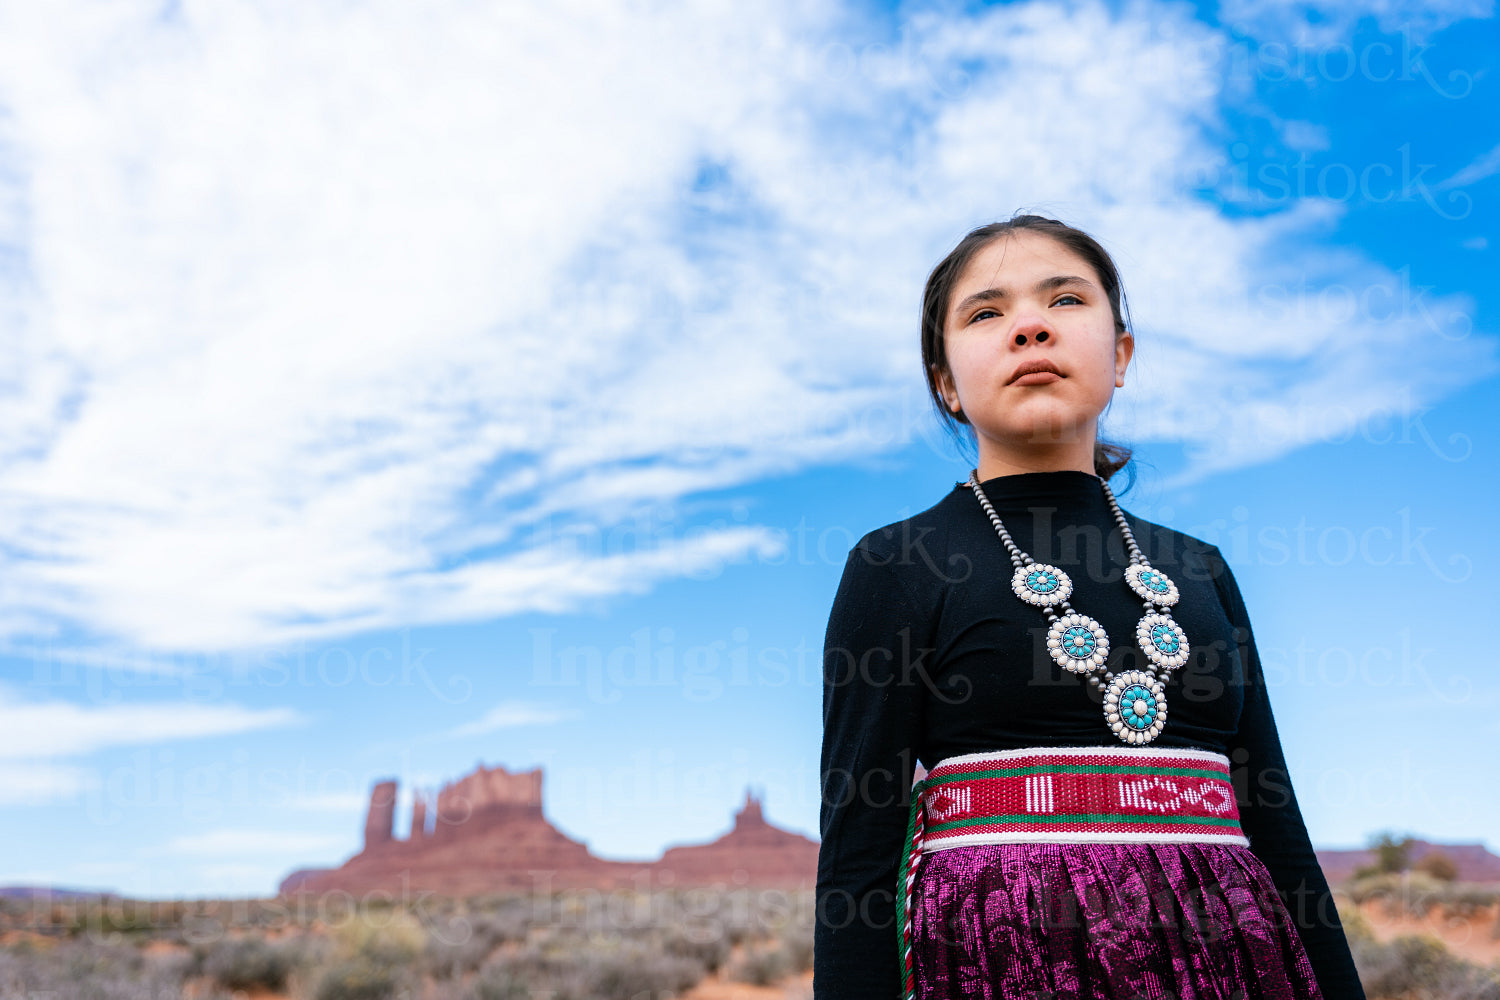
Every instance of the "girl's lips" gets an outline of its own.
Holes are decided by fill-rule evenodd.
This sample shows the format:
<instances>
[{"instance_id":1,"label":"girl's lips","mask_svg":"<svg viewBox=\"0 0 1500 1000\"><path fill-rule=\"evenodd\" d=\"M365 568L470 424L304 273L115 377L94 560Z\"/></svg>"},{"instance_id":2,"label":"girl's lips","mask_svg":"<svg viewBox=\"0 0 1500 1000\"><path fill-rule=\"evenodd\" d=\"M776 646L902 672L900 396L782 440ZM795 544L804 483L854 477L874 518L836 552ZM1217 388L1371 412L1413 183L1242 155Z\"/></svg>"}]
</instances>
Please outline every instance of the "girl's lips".
<instances>
[{"instance_id":1,"label":"girl's lips","mask_svg":"<svg viewBox=\"0 0 1500 1000\"><path fill-rule=\"evenodd\" d=\"M1011 383L1013 385L1022 385L1043 384L1059 380L1063 377L1053 372L1042 371L1025 374L1018 378Z\"/></svg>"}]
</instances>

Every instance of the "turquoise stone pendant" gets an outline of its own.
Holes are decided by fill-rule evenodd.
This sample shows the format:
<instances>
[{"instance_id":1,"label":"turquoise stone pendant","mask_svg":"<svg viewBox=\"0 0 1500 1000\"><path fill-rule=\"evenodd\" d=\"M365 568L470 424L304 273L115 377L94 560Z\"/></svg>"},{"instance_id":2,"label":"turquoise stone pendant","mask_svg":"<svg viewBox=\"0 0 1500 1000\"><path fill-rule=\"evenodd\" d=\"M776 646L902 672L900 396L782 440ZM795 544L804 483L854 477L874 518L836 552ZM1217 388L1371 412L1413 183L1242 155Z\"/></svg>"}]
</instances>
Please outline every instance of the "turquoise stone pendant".
<instances>
[{"instance_id":1,"label":"turquoise stone pendant","mask_svg":"<svg viewBox=\"0 0 1500 1000\"><path fill-rule=\"evenodd\" d=\"M1127 583L1135 593L1145 600L1162 607L1169 607L1177 603L1179 596L1178 588L1165 574L1146 563L1142 562L1133 564L1127 567L1124 574Z\"/></svg>"},{"instance_id":2,"label":"turquoise stone pendant","mask_svg":"<svg viewBox=\"0 0 1500 1000\"><path fill-rule=\"evenodd\" d=\"M1165 671L1179 667L1188 660L1189 644L1184 632L1168 614L1150 613L1141 618L1137 626L1138 645L1150 660Z\"/></svg>"},{"instance_id":3,"label":"turquoise stone pendant","mask_svg":"<svg viewBox=\"0 0 1500 1000\"><path fill-rule=\"evenodd\" d=\"M1072 590L1071 580L1066 573L1054 566L1038 563L1018 566L1013 576L1012 589L1023 601L1039 607L1047 607L1066 601Z\"/></svg>"},{"instance_id":4,"label":"turquoise stone pendant","mask_svg":"<svg viewBox=\"0 0 1500 1000\"><path fill-rule=\"evenodd\" d=\"M1129 670L1116 675L1106 689L1103 708L1107 724L1123 742L1142 745L1151 741L1161 732L1167 717L1166 699L1161 682L1150 674L1137 670Z\"/></svg>"},{"instance_id":5,"label":"turquoise stone pendant","mask_svg":"<svg viewBox=\"0 0 1500 1000\"><path fill-rule=\"evenodd\" d=\"M1104 663L1109 651L1109 641L1104 629L1094 618L1075 612L1071 612L1056 619L1049 629L1047 643L1050 655L1063 668L1072 672L1083 674L1091 673Z\"/></svg>"}]
</instances>

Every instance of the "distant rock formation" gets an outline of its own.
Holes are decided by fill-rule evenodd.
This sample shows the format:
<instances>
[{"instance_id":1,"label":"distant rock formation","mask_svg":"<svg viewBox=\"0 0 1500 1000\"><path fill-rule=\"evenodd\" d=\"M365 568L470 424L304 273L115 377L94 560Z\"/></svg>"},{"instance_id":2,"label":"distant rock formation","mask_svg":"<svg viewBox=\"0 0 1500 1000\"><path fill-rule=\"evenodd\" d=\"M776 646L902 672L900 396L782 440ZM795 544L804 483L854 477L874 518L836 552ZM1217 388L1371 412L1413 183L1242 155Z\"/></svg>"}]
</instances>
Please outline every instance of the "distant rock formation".
<instances>
[{"instance_id":1,"label":"distant rock formation","mask_svg":"<svg viewBox=\"0 0 1500 1000\"><path fill-rule=\"evenodd\" d=\"M592 856L586 845L562 834L545 818L542 806L542 769L519 772L479 765L474 772L444 786L434 798L419 790L414 797L409 837L397 840L394 829L397 783L390 779L374 784L366 820L364 849L336 869L302 869L289 874L278 887L281 894L339 891L355 894L423 891L460 896L549 888L655 888L707 885L807 888L815 883L818 842L775 826L765 820L760 799L748 793L729 833L709 844L674 846L652 862L611 862Z\"/></svg>"},{"instance_id":2,"label":"distant rock formation","mask_svg":"<svg viewBox=\"0 0 1500 1000\"><path fill-rule=\"evenodd\" d=\"M421 839L427 835L427 795L419 790L415 794L409 837L413 841Z\"/></svg>"},{"instance_id":3,"label":"distant rock formation","mask_svg":"<svg viewBox=\"0 0 1500 1000\"><path fill-rule=\"evenodd\" d=\"M772 825L764 819L761 800L747 792L745 802L736 816L731 831L709 844L671 847L652 867L659 872L671 872L679 883L725 882L735 884L790 885L816 873L818 842Z\"/></svg>"},{"instance_id":4,"label":"distant rock formation","mask_svg":"<svg viewBox=\"0 0 1500 1000\"><path fill-rule=\"evenodd\" d=\"M1454 864L1456 871L1455 882L1500 883L1500 857L1489 851L1483 843L1463 844L1444 844L1413 838L1406 859L1414 867L1425 857L1432 854L1446 855ZM1335 850L1318 848L1315 853L1326 878L1331 883L1342 882L1352 877L1357 869L1375 863L1375 852L1366 849Z\"/></svg>"},{"instance_id":5,"label":"distant rock formation","mask_svg":"<svg viewBox=\"0 0 1500 1000\"><path fill-rule=\"evenodd\" d=\"M364 842L366 849L377 847L392 842L394 838L393 832L398 782L391 780L377 783L372 792L365 825Z\"/></svg>"}]
</instances>

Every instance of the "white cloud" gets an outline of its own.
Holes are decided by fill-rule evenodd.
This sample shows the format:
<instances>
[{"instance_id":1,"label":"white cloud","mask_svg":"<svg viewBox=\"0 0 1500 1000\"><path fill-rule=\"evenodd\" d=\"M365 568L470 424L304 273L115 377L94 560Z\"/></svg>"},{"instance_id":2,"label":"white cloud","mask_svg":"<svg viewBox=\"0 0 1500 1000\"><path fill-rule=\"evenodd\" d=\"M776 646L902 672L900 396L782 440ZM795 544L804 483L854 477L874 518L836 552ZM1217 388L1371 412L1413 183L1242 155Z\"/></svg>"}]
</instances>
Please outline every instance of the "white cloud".
<instances>
[{"instance_id":1,"label":"white cloud","mask_svg":"<svg viewBox=\"0 0 1500 1000\"><path fill-rule=\"evenodd\" d=\"M14 762L0 762L0 806L35 805L61 800L73 800L83 793L97 787L99 783L98 777L92 770L72 765L30 761ZM5 746L0 743L0 754Z\"/></svg>"},{"instance_id":2,"label":"white cloud","mask_svg":"<svg viewBox=\"0 0 1500 1000\"><path fill-rule=\"evenodd\" d=\"M251 709L239 706L186 703L113 704L93 706L57 701L22 702L6 689L0 687L0 760L27 760L83 754L107 748L158 743L171 740L235 734L289 724L301 719L296 711L287 708ZM70 773L81 781L80 773L61 768L29 770L33 781L67 781Z\"/></svg>"},{"instance_id":3,"label":"white cloud","mask_svg":"<svg viewBox=\"0 0 1500 1000\"><path fill-rule=\"evenodd\" d=\"M330 791L328 792L299 794L287 800L283 808L357 815L369 805L369 794L355 791Z\"/></svg>"},{"instance_id":4,"label":"white cloud","mask_svg":"<svg viewBox=\"0 0 1500 1000\"><path fill-rule=\"evenodd\" d=\"M270 830L234 829L221 829L172 837L162 849L163 854L234 858L308 854L336 850L346 842L346 837Z\"/></svg>"},{"instance_id":5,"label":"white cloud","mask_svg":"<svg viewBox=\"0 0 1500 1000\"><path fill-rule=\"evenodd\" d=\"M1356 25L1365 18L1373 18L1380 32L1404 35L1418 47L1434 34L1459 21L1494 16L1494 0L1364 0L1352 3L1339 0L1312 2L1305 0L1221 0L1218 12L1219 21L1240 31L1279 40L1288 39L1309 49L1326 50L1348 45L1348 37Z\"/></svg>"},{"instance_id":6,"label":"white cloud","mask_svg":"<svg viewBox=\"0 0 1500 1000\"><path fill-rule=\"evenodd\" d=\"M894 42L859 12L826 5L702 5L624 12L606 5L336 4L179 6L169 18L144 3L10 6L0 24L0 245L16 246L18 266L0 274L1 370L16 373L0 392L0 635L41 635L68 625L151 649L225 649L405 625L564 609L779 550L775 534L751 524L698 532L653 516L643 545L616 544L638 518L696 493L876 451L931 429L919 379L914 301L927 269L969 227L1032 206L1087 227L1119 253L1140 328L1139 373L1110 414L1133 441L1179 440L1209 455L1197 472L1264 459L1371 416L1425 402L1494 362L1481 338L1434 340L1427 315L1297 314L1330 284L1358 292L1396 288L1398 274L1318 242L1340 206L1295 198L1260 217L1221 216L1199 190L1225 184L1233 166L1208 135L1220 112L1223 38L1177 6L1016 3L973 14L912 12ZM1422 303L1431 312L1468 307L1454 296ZM1407 342L1425 334L1424 360L1411 362ZM1215 383L1245 387L1246 397L1202 391Z\"/></svg>"},{"instance_id":7,"label":"white cloud","mask_svg":"<svg viewBox=\"0 0 1500 1000\"><path fill-rule=\"evenodd\" d=\"M498 703L478 719L458 726L451 730L450 735L454 737L463 737L482 734L505 728L511 728L520 726L549 724L569 718L571 714L544 706L514 701Z\"/></svg>"},{"instance_id":8,"label":"white cloud","mask_svg":"<svg viewBox=\"0 0 1500 1000\"><path fill-rule=\"evenodd\" d=\"M1465 186L1487 178L1500 172L1500 143L1472 160L1453 175L1434 186L1441 189Z\"/></svg>"}]
</instances>

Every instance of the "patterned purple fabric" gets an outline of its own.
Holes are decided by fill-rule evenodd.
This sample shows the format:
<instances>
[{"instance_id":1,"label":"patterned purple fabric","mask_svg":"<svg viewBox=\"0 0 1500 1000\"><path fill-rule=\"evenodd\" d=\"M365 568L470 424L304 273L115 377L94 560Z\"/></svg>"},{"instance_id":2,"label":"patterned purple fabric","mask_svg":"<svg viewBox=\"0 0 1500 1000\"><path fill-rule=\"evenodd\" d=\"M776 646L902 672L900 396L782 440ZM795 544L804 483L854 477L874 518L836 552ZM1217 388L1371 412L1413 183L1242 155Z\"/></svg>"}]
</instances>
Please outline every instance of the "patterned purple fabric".
<instances>
[{"instance_id":1,"label":"patterned purple fabric","mask_svg":"<svg viewBox=\"0 0 1500 1000\"><path fill-rule=\"evenodd\" d=\"M913 891L913 950L918 1000L1261 1000L1321 1000L1322 996L1293 922L1262 863L1248 848L1235 845L1187 843L1017 843L956 847L924 854Z\"/></svg>"}]
</instances>

